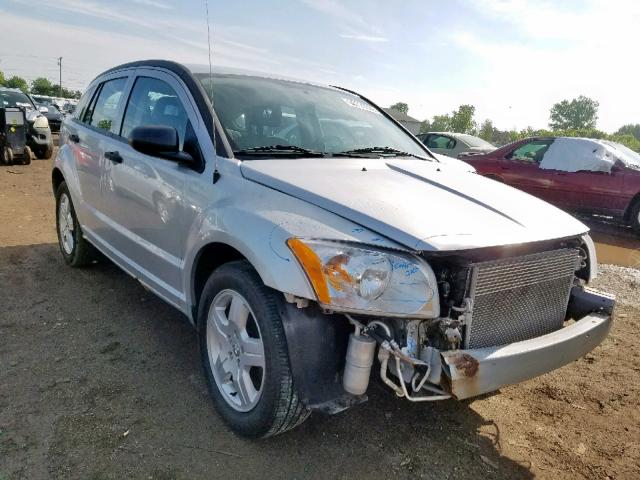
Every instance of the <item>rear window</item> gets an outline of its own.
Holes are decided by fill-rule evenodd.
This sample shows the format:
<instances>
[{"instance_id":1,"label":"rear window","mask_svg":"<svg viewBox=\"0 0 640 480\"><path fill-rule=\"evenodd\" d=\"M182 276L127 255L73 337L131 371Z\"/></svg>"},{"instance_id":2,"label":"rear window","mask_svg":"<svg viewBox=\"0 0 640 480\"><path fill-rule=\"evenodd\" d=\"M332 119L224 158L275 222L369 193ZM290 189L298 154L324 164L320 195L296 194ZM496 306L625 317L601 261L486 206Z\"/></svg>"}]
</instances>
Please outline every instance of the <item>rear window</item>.
<instances>
[{"instance_id":1,"label":"rear window","mask_svg":"<svg viewBox=\"0 0 640 480\"><path fill-rule=\"evenodd\" d=\"M492 144L480 138L471 135L465 134L459 134L460 138L471 147L485 147L496 148Z\"/></svg>"}]
</instances>

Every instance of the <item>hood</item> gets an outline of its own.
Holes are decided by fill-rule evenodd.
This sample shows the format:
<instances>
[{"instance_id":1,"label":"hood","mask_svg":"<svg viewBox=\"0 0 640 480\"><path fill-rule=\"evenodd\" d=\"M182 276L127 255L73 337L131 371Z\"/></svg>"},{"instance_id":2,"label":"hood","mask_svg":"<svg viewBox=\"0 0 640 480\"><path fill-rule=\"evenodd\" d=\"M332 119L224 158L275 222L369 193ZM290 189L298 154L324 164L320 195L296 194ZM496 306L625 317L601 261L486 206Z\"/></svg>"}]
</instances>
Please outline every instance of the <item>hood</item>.
<instances>
[{"instance_id":1,"label":"hood","mask_svg":"<svg viewBox=\"0 0 640 480\"><path fill-rule=\"evenodd\" d=\"M408 159L333 159L259 160L243 161L240 168L245 178L303 200L355 222L411 249L428 251L453 250L515 244L576 236L588 231L587 227L564 212L532 196L508 186L459 169L444 168L436 162Z\"/></svg>"},{"instance_id":2,"label":"hood","mask_svg":"<svg viewBox=\"0 0 640 480\"><path fill-rule=\"evenodd\" d=\"M473 173L477 172L475 168L469 164L463 161L445 155L434 153L436 152L431 152L434 156L438 162L450 168L460 168L468 172Z\"/></svg>"}]
</instances>

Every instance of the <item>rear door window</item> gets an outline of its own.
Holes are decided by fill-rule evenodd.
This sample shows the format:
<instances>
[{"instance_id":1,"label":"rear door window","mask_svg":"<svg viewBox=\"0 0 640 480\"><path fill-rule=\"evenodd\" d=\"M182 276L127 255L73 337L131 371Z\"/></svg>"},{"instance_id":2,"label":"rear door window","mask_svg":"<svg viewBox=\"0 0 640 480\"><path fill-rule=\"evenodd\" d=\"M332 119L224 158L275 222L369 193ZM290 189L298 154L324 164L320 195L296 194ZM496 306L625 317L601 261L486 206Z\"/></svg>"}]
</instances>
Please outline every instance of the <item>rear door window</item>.
<instances>
[{"instance_id":1,"label":"rear door window","mask_svg":"<svg viewBox=\"0 0 640 480\"><path fill-rule=\"evenodd\" d=\"M452 138L447 136L441 135L436 135L434 134L429 136L427 145L429 148L433 148L450 150L454 149L456 145L456 141Z\"/></svg>"},{"instance_id":2,"label":"rear door window","mask_svg":"<svg viewBox=\"0 0 640 480\"><path fill-rule=\"evenodd\" d=\"M127 78L117 78L119 79L110 80L104 83L95 100L85 116L85 120L92 126L106 131L112 133L116 133L117 123L117 117L122 96L127 82Z\"/></svg>"}]
</instances>

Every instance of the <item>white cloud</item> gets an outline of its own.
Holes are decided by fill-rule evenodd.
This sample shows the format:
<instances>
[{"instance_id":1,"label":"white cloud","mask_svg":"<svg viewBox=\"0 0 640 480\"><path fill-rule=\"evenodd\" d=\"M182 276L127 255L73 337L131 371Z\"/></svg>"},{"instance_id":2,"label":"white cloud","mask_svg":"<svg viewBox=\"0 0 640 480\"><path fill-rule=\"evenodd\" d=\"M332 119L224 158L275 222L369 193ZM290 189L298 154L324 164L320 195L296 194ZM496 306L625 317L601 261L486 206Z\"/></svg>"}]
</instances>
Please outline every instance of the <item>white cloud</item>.
<instances>
[{"instance_id":1,"label":"white cloud","mask_svg":"<svg viewBox=\"0 0 640 480\"><path fill-rule=\"evenodd\" d=\"M640 22L640 3L625 1L614 4L599 0L590 1L580 9L568 9L546 2L531 3L520 0L484 0L473 3L478 13L503 24L516 37L508 41L489 41L469 31L451 33L450 39L453 44L475 57L481 67L471 77L467 93L475 98L479 118L492 118L501 128L547 127L548 113L553 103L566 98L574 98L582 94L592 97L600 102L598 127L608 131L615 130L624 123L637 123L640 109L640 98L633 93L636 89L637 67L631 63L637 41L636 27Z\"/></svg>"},{"instance_id":2,"label":"white cloud","mask_svg":"<svg viewBox=\"0 0 640 480\"><path fill-rule=\"evenodd\" d=\"M138 4L155 8L158 8L164 10L168 10L173 9L173 7L163 2L162 2L155 0L133 0L133 2Z\"/></svg>"},{"instance_id":3,"label":"white cloud","mask_svg":"<svg viewBox=\"0 0 640 480\"><path fill-rule=\"evenodd\" d=\"M365 42L380 43L384 42L388 42L388 38L379 36L375 36L359 34L340 34L339 37L346 39L350 39Z\"/></svg>"}]
</instances>

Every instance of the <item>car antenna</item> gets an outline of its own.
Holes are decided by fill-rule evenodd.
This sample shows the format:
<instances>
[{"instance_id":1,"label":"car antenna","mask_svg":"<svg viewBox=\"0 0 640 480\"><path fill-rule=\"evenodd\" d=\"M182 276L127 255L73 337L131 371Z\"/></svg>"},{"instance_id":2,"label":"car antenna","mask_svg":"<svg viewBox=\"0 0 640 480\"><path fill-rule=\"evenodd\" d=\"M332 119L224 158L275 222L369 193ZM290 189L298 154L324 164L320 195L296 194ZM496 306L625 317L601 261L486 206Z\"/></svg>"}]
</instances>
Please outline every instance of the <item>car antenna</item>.
<instances>
[{"instance_id":1,"label":"car antenna","mask_svg":"<svg viewBox=\"0 0 640 480\"><path fill-rule=\"evenodd\" d=\"M212 122L214 161L213 184L217 182L220 177L220 174L217 167L218 159L217 150L215 112L213 106L214 106L213 91L212 57L211 50L211 33L209 17L208 0L204 0L205 6L207 29L208 53L209 75L209 94L212 110L211 108Z\"/></svg>"}]
</instances>

